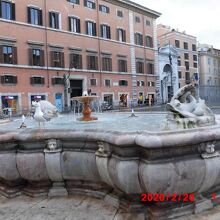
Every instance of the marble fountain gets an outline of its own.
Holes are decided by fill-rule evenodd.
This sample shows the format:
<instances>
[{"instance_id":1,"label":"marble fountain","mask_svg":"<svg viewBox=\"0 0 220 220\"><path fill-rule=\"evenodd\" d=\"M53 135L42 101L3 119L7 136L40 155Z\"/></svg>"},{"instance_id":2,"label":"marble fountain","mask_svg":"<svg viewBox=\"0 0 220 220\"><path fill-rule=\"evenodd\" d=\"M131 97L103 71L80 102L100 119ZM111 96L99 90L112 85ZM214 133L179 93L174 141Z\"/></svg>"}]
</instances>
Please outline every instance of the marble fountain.
<instances>
[{"instance_id":1,"label":"marble fountain","mask_svg":"<svg viewBox=\"0 0 220 220\"><path fill-rule=\"evenodd\" d=\"M167 120L167 114L134 114L139 117L129 117L128 113L113 113L100 115L97 120L89 122L82 122L75 119L71 116L61 116L46 123L45 127L40 129L34 125L33 121L27 123L27 128L17 129L12 124L0 126L0 193L6 197L11 198L24 194L30 196L53 196L77 194L85 194L100 198L115 207L134 213L144 212L147 219L172 219L184 215L196 213L212 208L220 202L220 159L219 155L220 145L220 126L215 121L215 117L203 101L195 98L195 88L191 85L187 85L179 90L167 106L170 113ZM162 194L166 196L167 201L141 203L141 193L150 194ZM194 199L185 203L182 198L173 202L169 198L173 195L193 194ZM166 119L167 124L161 127ZM213 192L216 196L213 201Z\"/></svg>"}]
</instances>

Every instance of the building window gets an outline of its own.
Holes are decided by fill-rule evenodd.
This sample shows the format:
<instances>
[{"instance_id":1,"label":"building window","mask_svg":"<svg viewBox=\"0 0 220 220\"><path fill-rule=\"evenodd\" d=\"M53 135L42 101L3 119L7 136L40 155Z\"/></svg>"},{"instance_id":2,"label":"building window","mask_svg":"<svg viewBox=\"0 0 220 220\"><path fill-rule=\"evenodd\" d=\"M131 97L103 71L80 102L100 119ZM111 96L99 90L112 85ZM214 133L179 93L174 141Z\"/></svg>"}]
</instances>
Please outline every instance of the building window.
<instances>
[{"instance_id":1,"label":"building window","mask_svg":"<svg viewBox=\"0 0 220 220\"><path fill-rule=\"evenodd\" d=\"M142 79L141 81L137 81L137 86L140 87L144 87L145 85L145 83Z\"/></svg>"},{"instance_id":2,"label":"building window","mask_svg":"<svg viewBox=\"0 0 220 220\"><path fill-rule=\"evenodd\" d=\"M63 77L54 77L50 80L52 80L52 85L63 85L64 84L64 80Z\"/></svg>"},{"instance_id":3,"label":"building window","mask_svg":"<svg viewBox=\"0 0 220 220\"><path fill-rule=\"evenodd\" d=\"M104 5L99 5L99 11L103 12L104 13L110 13L109 7L108 7Z\"/></svg>"},{"instance_id":4,"label":"building window","mask_svg":"<svg viewBox=\"0 0 220 220\"><path fill-rule=\"evenodd\" d=\"M119 72L127 72L127 61L125 60L118 60L118 68Z\"/></svg>"},{"instance_id":5,"label":"building window","mask_svg":"<svg viewBox=\"0 0 220 220\"><path fill-rule=\"evenodd\" d=\"M194 62L193 65L194 68L197 68L197 63Z\"/></svg>"},{"instance_id":6,"label":"building window","mask_svg":"<svg viewBox=\"0 0 220 220\"><path fill-rule=\"evenodd\" d=\"M124 30L120 28L118 29L117 30L117 40L121 42L126 42L126 34L125 30Z\"/></svg>"},{"instance_id":7,"label":"building window","mask_svg":"<svg viewBox=\"0 0 220 220\"><path fill-rule=\"evenodd\" d=\"M186 70L189 70L189 62L187 61L185 61L185 64Z\"/></svg>"},{"instance_id":8,"label":"building window","mask_svg":"<svg viewBox=\"0 0 220 220\"><path fill-rule=\"evenodd\" d=\"M90 85L93 86L97 86L97 80L95 79L90 79Z\"/></svg>"},{"instance_id":9,"label":"building window","mask_svg":"<svg viewBox=\"0 0 220 220\"><path fill-rule=\"evenodd\" d=\"M102 70L105 71L112 71L112 58L108 57L103 57L102 60Z\"/></svg>"},{"instance_id":10,"label":"building window","mask_svg":"<svg viewBox=\"0 0 220 220\"><path fill-rule=\"evenodd\" d=\"M151 24L152 23L148 20L146 20L146 26L150 26Z\"/></svg>"},{"instance_id":11,"label":"building window","mask_svg":"<svg viewBox=\"0 0 220 220\"><path fill-rule=\"evenodd\" d=\"M146 43L146 47L154 48L153 47L153 38L150 36L146 36L145 40L146 39L145 45Z\"/></svg>"},{"instance_id":12,"label":"building window","mask_svg":"<svg viewBox=\"0 0 220 220\"><path fill-rule=\"evenodd\" d=\"M79 4L80 3L79 0L66 0L69 2L75 4Z\"/></svg>"},{"instance_id":13,"label":"building window","mask_svg":"<svg viewBox=\"0 0 220 220\"><path fill-rule=\"evenodd\" d=\"M50 27L56 29L60 29L60 18L59 20L60 14L56 12L49 12Z\"/></svg>"},{"instance_id":14,"label":"building window","mask_svg":"<svg viewBox=\"0 0 220 220\"><path fill-rule=\"evenodd\" d=\"M181 79L182 78L182 74L181 71L178 71L178 78Z\"/></svg>"},{"instance_id":15,"label":"building window","mask_svg":"<svg viewBox=\"0 0 220 220\"><path fill-rule=\"evenodd\" d=\"M11 75L2 75L1 78L1 83L4 84L17 84L17 76Z\"/></svg>"},{"instance_id":16,"label":"building window","mask_svg":"<svg viewBox=\"0 0 220 220\"><path fill-rule=\"evenodd\" d=\"M80 33L81 32L80 23L80 19L75 17L69 17L69 31L76 33Z\"/></svg>"},{"instance_id":17,"label":"building window","mask_svg":"<svg viewBox=\"0 0 220 220\"><path fill-rule=\"evenodd\" d=\"M30 83L33 85L44 85L44 77L38 76L34 76L30 78Z\"/></svg>"},{"instance_id":18,"label":"building window","mask_svg":"<svg viewBox=\"0 0 220 220\"><path fill-rule=\"evenodd\" d=\"M4 19L11 20L15 20L15 4L11 2L5 1L0 1L0 17Z\"/></svg>"},{"instance_id":19,"label":"building window","mask_svg":"<svg viewBox=\"0 0 220 220\"><path fill-rule=\"evenodd\" d=\"M192 44L192 50L195 51L196 51L196 45L194 44Z\"/></svg>"},{"instance_id":20,"label":"building window","mask_svg":"<svg viewBox=\"0 0 220 220\"><path fill-rule=\"evenodd\" d=\"M178 66L181 66L181 60L178 60Z\"/></svg>"},{"instance_id":21,"label":"building window","mask_svg":"<svg viewBox=\"0 0 220 220\"><path fill-rule=\"evenodd\" d=\"M96 23L91 21L86 21L86 34L92 36L96 36L97 35L96 30Z\"/></svg>"},{"instance_id":22,"label":"building window","mask_svg":"<svg viewBox=\"0 0 220 220\"><path fill-rule=\"evenodd\" d=\"M153 75L154 73L154 64L152 63L148 63L147 66L147 74L149 74Z\"/></svg>"},{"instance_id":23,"label":"building window","mask_svg":"<svg viewBox=\"0 0 220 220\"><path fill-rule=\"evenodd\" d=\"M184 53L184 59L187 60L189 59L189 54L188 53Z\"/></svg>"},{"instance_id":24,"label":"building window","mask_svg":"<svg viewBox=\"0 0 220 220\"><path fill-rule=\"evenodd\" d=\"M180 41L179 40L175 40L175 46L178 48L180 48Z\"/></svg>"},{"instance_id":25,"label":"building window","mask_svg":"<svg viewBox=\"0 0 220 220\"><path fill-rule=\"evenodd\" d=\"M110 39L111 37L111 31L110 26L106 25L101 25L101 37L106 39Z\"/></svg>"},{"instance_id":26,"label":"building window","mask_svg":"<svg viewBox=\"0 0 220 220\"><path fill-rule=\"evenodd\" d=\"M95 2L87 0L84 0L84 6L91 9L95 9L96 7L96 6Z\"/></svg>"},{"instance_id":27,"label":"building window","mask_svg":"<svg viewBox=\"0 0 220 220\"><path fill-rule=\"evenodd\" d=\"M119 86L128 86L128 81L126 80L119 80Z\"/></svg>"},{"instance_id":28,"label":"building window","mask_svg":"<svg viewBox=\"0 0 220 220\"><path fill-rule=\"evenodd\" d=\"M119 10L117 10L117 16L119 17L123 17L123 11Z\"/></svg>"},{"instance_id":29,"label":"building window","mask_svg":"<svg viewBox=\"0 0 220 220\"><path fill-rule=\"evenodd\" d=\"M136 23L140 23L140 17L139 16L135 16L135 21Z\"/></svg>"},{"instance_id":30,"label":"building window","mask_svg":"<svg viewBox=\"0 0 220 220\"><path fill-rule=\"evenodd\" d=\"M98 70L98 57L95 55L88 55L87 58L87 69L90 70Z\"/></svg>"},{"instance_id":31,"label":"building window","mask_svg":"<svg viewBox=\"0 0 220 220\"><path fill-rule=\"evenodd\" d=\"M188 43L186 42L184 42L184 49L188 50Z\"/></svg>"},{"instance_id":32,"label":"building window","mask_svg":"<svg viewBox=\"0 0 220 220\"><path fill-rule=\"evenodd\" d=\"M29 49L29 65L34 66L44 66L44 51L39 49Z\"/></svg>"},{"instance_id":33,"label":"building window","mask_svg":"<svg viewBox=\"0 0 220 220\"><path fill-rule=\"evenodd\" d=\"M71 53L70 56L70 67L77 69L82 69L82 55L80 54L75 53Z\"/></svg>"},{"instance_id":34,"label":"building window","mask_svg":"<svg viewBox=\"0 0 220 220\"><path fill-rule=\"evenodd\" d=\"M141 45L142 47L143 43L143 35L139 33L135 33L135 44L137 45Z\"/></svg>"},{"instance_id":35,"label":"building window","mask_svg":"<svg viewBox=\"0 0 220 220\"><path fill-rule=\"evenodd\" d=\"M197 55L193 55L193 61L197 61Z\"/></svg>"},{"instance_id":36,"label":"building window","mask_svg":"<svg viewBox=\"0 0 220 220\"><path fill-rule=\"evenodd\" d=\"M110 87L111 86L111 82L110 79L105 79L105 85L106 87Z\"/></svg>"},{"instance_id":37,"label":"building window","mask_svg":"<svg viewBox=\"0 0 220 220\"><path fill-rule=\"evenodd\" d=\"M28 7L28 23L35 25L42 25L42 10L36 8Z\"/></svg>"},{"instance_id":38,"label":"building window","mask_svg":"<svg viewBox=\"0 0 220 220\"><path fill-rule=\"evenodd\" d=\"M144 65L143 61L137 60L136 63L136 73L144 73Z\"/></svg>"},{"instance_id":39,"label":"building window","mask_svg":"<svg viewBox=\"0 0 220 220\"><path fill-rule=\"evenodd\" d=\"M155 82L149 81L148 82L148 87L154 87L155 86Z\"/></svg>"},{"instance_id":40,"label":"building window","mask_svg":"<svg viewBox=\"0 0 220 220\"><path fill-rule=\"evenodd\" d=\"M62 52L55 51L51 51L51 67L65 68L64 67L64 53Z\"/></svg>"},{"instance_id":41,"label":"building window","mask_svg":"<svg viewBox=\"0 0 220 220\"><path fill-rule=\"evenodd\" d=\"M189 72L185 72L185 76L186 84L189 84L191 82L190 77L190 73Z\"/></svg>"},{"instance_id":42,"label":"building window","mask_svg":"<svg viewBox=\"0 0 220 220\"><path fill-rule=\"evenodd\" d=\"M11 64L17 64L17 49L16 47L8 46L0 46L0 63Z\"/></svg>"}]
</instances>

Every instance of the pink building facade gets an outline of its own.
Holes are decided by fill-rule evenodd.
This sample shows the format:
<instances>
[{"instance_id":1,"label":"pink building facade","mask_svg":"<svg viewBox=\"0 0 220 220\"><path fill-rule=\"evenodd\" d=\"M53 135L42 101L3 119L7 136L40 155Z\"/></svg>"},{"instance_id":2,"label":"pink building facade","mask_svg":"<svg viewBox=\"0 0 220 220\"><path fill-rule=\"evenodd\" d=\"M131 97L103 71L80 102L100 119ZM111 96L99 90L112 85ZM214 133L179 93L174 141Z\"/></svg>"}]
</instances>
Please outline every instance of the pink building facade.
<instances>
[{"instance_id":1,"label":"pink building facade","mask_svg":"<svg viewBox=\"0 0 220 220\"><path fill-rule=\"evenodd\" d=\"M146 98L150 95L154 97L156 92L157 60L157 53L156 18L161 14L129 1L115 0L111 1L97 0L68 0L32 0L6 1L2 0L0 10L0 75L1 79L0 88L0 110L11 108L14 114L31 109L31 101L38 99L44 99L54 103L61 111L65 105L71 106L71 97L81 95L83 91L88 90L94 95L100 96L101 100L115 105L128 106L132 101L136 103L139 96Z\"/></svg>"}]
</instances>

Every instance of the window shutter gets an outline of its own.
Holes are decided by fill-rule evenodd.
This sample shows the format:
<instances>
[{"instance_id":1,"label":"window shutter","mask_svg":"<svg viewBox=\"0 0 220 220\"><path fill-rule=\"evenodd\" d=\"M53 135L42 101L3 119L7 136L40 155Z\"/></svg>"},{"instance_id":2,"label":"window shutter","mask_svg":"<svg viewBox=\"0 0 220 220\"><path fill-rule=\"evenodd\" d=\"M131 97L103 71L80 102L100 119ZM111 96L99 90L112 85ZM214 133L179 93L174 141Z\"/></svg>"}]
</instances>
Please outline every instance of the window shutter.
<instances>
[{"instance_id":1,"label":"window shutter","mask_svg":"<svg viewBox=\"0 0 220 220\"><path fill-rule=\"evenodd\" d=\"M52 12L49 12L49 24L51 28L52 26Z\"/></svg>"},{"instance_id":2,"label":"window shutter","mask_svg":"<svg viewBox=\"0 0 220 220\"><path fill-rule=\"evenodd\" d=\"M59 19L59 14L55 14L55 28L58 29L60 28Z\"/></svg>"},{"instance_id":3,"label":"window shutter","mask_svg":"<svg viewBox=\"0 0 220 220\"><path fill-rule=\"evenodd\" d=\"M50 79L52 80L52 85L56 85L55 84L56 79L54 78Z\"/></svg>"},{"instance_id":4,"label":"window shutter","mask_svg":"<svg viewBox=\"0 0 220 220\"><path fill-rule=\"evenodd\" d=\"M12 47L12 60L13 64L17 64L17 48L16 47Z\"/></svg>"},{"instance_id":5,"label":"window shutter","mask_svg":"<svg viewBox=\"0 0 220 220\"><path fill-rule=\"evenodd\" d=\"M50 51L50 55L51 63L51 67L54 67L54 51Z\"/></svg>"},{"instance_id":6,"label":"window shutter","mask_svg":"<svg viewBox=\"0 0 220 220\"><path fill-rule=\"evenodd\" d=\"M124 61L125 68L125 72L127 72L127 61Z\"/></svg>"},{"instance_id":7,"label":"window shutter","mask_svg":"<svg viewBox=\"0 0 220 220\"><path fill-rule=\"evenodd\" d=\"M11 3L11 17L12 15L11 20L15 20L15 3Z\"/></svg>"},{"instance_id":8,"label":"window shutter","mask_svg":"<svg viewBox=\"0 0 220 220\"><path fill-rule=\"evenodd\" d=\"M86 34L88 34L88 21L86 21Z\"/></svg>"},{"instance_id":9,"label":"window shutter","mask_svg":"<svg viewBox=\"0 0 220 220\"><path fill-rule=\"evenodd\" d=\"M111 30L110 26L107 26L107 35L110 40L111 38Z\"/></svg>"},{"instance_id":10,"label":"window shutter","mask_svg":"<svg viewBox=\"0 0 220 220\"><path fill-rule=\"evenodd\" d=\"M44 60L44 50L40 50L40 66L44 66L45 65Z\"/></svg>"},{"instance_id":11,"label":"window shutter","mask_svg":"<svg viewBox=\"0 0 220 220\"><path fill-rule=\"evenodd\" d=\"M90 67L90 56L87 56L87 68L89 71Z\"/></svg>"},{"instance_id":12,"label":"window shutter","mask_svg":"<svg viewBox=\"0 0 220 220\"><path fill-rule=\"evenodd\" d=\"M41 79L41 84L45 84L45 81L43 77Z\"/></svg>"},{"instance_id":13,"label":"window shutter","mask_svg":"<svg viewBox=\"0 0 220 220\"><path fill-rule=\"evenodd\" d=\"M119 40L119 29L117 29L117 33L115 34L117 34L116 39Z\"/></svg>"},{"instance_id":14,"label":"window shutter","mask_svg":"<svg viewBox=\"0 0 220 220\"><path fill-rule=\"evenodd\" d=\"M71 19L73 18L69 17L68 16L69 29L69 31L72 31L71 23Z\"/></svg>"},{"instance_id":15,"label":"window shutter","mask_svg":"<svg viewBox=\"0 0 220 220\"><path fill-rule=\"evenodd\" d=\"M3 76L5 75L1 76L1 83L4 84L5 82L5 76Z\"/></svg>"},{"instance_id":16,"label":"window shutter","mask_svg":"<svg viewBox=\"0 0 220 220\"><path fill-rule=\"evenodd\" d=\"M33 51L30 47L30 49L28 49L29 57L29 65L32 66L33 64Z\"/></svg>"},{"instance_id":17,"label":"window shutter","mask_svg":"<svg viewBox=\"0 0 220 220\"><path fill-rule=\"evenodd\" d=\"M13 76L13 83L16 84L17 84L17 76Z\"/></svg>"},{"instance_id":18,"label":"window shutter","mask_svg":"<svg viewBox=\"0 0 220 220\"><path fill-rule=\"evenodd\" d=\"M0 0L0 19L2 16L2 1Z\"/></svg>"},{"instance_id":19,"label":"window shutter","mask_svg":"<svg viewBox=\"0 0 220 220\"><path fill-rule=\"evenodd\" d=\"M76 4L79 4L79 0L76 0Z\"/></svg>"},{"instance_id":20,"label":"window shutter","mask_svg":"<svg viewBox=\"0 0 220 220\"><path fill-rule=\"evenodd\" d=\"M109 58L110 64L110 70L108 71L112 71L112 58Z\"/></svg>"},{"instance_id":21,"label":"window shutter","mask_svg":"<svg viewBox=\"0 0 220 220\"><path fill-rule=\"evenodd\" d=\"M98 64L98 57L96 55L95 60L95 69L98 70L99 69Z\"/></svg>"},{"instance_id":22,"label":"window shutter","mask_svg":"<svg viewBox=\"0 0 220 220\"><path fill-rule=\"evenodd\" d=\"M102 5L99 5L99 11L102 11Z\"/></svg>"},{"instance_id":23,"label":"window shutter","mask_svg":"<svg viewBox=\"0 0 220 220\"><path fill-rule=\"evenodd\" d=\"M103 29L103 25L101 25L101 37L103 37L103 31L104 33Z\"/></svg>"},{"instance_id":24,"label":"window shutter","mask_svg":"<svg viewBox=\"0 0 220 220\"><path fill-rule=\"evenodd\" d=\"M118 71L121 72L121 63L119 59L118 62Z\"/></svg>"},{"instance_id":25,"label":"window shutter","mask_svg":"<svg viewBox=\"0 0 220 220\"><path fill-rule=\"evenodd\" d=\"M43 25L43 21L42 10L39 10L39 19L38 17L39 21L38 20L39 24L40 25L42 26Z\"/></svg>"},{"instance_id":26,"label":"window shutter","mask_svg":"<svg viewBox=\"0 0 220 220\"><path fill-rule=\"evenodd\" d=\"M97 36L96 25L96 23L93 23L94 36Z\"/></svg>"},{"instance_id":27,"label":"window shutter","mask_svg":"<svg viewBox=\"0 0 220 220\"><path fill-rule=\"evenodd\" d=\"M28 19L28 23L31 23L31 8L29 7L27 7L27 11Z\"/></svg>"},{"instance_id":28,"label":"window shutter","mask_svg":"<svg viewBox=\"0 0 220 220\"><path fill-rule=\"evenodd\" d=\"M3 63L4 62L3 51L3 47L4 46L0 45L0 63Z\"/></svg>"},{"instance_id":29,"label":"window shutter","mask_svg":"<svg viewBox=\"0 0 220 220\"><path fill-rule=\"evenodd\" d=\"M84 0L84 6L87 6L87 0Z\"/></svg>"},{"instance_id":30,"label":"window shutter","mask_svg":"<svg viewBox=\"0 0 220 220\"><path fill-rule=\"evenodd\" d=\"M60 52L61 60L61 67L64 68L65 67L64 56L64 52Z\"/></svg>"},{"instance_id":31,"label":"window shutter","mask_svg":"<svg viewBox=\"0 0 220 220\"><path fill-rule=\"evenodd\" d=\"M92 6L92 8L95 9L96 7L96 5L93 1Z\"/></svg>"},{"instance_id":32,"label":"window shutter","mask_svg":"<svg viewBox=\"0 0 220 220\"><path fill-rule=\"evenodd\" d=\"M126 33L124 29L123 32L123 41L126 42Z\"/></svg>"},{"instance_id":33,"label":"window shutter","mask_svg":"<svg viewBox=\"0 0 220 220\"><path fill-rule=\"evenodd\" d=\"M107 9L106 12L109 13L110 12L109 7L105 8Z\"/></svg>"},{"instance_id":34,"label":"window shutter","mask_svg":"<svg viewBox=\"0 0 220 220\"><path fill-rule=\"evenodd\" d=\"M77 19L77 32L80 33L81 33L81 30L80 19Z\"/></svg>"},{"instance_id":35,"label":"window shutter","mask_svg":"<svg viewBox=\"0 0 220 220\"><path fill-rule=\"evenodd\" d=\"M82 69L82 55L79 55L79 68Z\"/></svg>"}]
</instances>

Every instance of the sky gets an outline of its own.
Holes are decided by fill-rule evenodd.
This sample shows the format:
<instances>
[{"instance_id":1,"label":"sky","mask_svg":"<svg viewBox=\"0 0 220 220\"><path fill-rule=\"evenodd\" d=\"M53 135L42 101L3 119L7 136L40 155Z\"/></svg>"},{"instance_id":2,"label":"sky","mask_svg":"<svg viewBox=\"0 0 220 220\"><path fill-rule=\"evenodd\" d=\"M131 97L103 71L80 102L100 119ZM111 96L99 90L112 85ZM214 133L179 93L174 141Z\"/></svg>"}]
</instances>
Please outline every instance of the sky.
<instances>
[{"instance_id":1,"label":"sky","mask_svg":"<svg viewBox=\"0 0 220 220\"><path fill-rule=\"evenodd\" d=\"M165 25L171 26L171 28L177 29L180 31L186 31L187 34L195 36L199 42L199 43L210 44L215 48L220 49L220 0L133 0L133 1L146 7L159 12L163 14L157 20L157 24L161 23Z\"/></svg>"}]
</instances>

